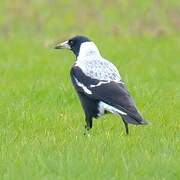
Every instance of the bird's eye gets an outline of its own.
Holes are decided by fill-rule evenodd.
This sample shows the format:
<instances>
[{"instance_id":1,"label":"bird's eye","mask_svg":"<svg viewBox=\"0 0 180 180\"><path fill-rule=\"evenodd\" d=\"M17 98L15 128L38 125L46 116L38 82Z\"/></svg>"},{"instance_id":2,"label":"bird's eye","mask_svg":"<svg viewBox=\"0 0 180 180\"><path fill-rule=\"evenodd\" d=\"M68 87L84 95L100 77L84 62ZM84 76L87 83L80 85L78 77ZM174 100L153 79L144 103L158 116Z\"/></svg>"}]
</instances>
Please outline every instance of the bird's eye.
<instances>
[{"instance_id":1,"label":"bird's eye","mask_svg":"<svg viewBox=\"0 0 180 180\"><path fill-rule=\"evenodd\" d=\"M70 47L71 46L75 43L71 40L69 42Z\"/></svg>"}]
</instances>

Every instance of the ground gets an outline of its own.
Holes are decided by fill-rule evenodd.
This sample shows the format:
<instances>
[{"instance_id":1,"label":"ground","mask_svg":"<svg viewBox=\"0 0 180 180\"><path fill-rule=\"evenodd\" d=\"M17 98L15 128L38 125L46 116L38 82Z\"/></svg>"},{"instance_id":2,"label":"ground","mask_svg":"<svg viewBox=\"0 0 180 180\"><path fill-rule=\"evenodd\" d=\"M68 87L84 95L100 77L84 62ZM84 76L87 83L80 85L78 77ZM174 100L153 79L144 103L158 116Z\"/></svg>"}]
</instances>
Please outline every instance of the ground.
<instances>
[{"instance_id":1,"label":"ground","mask_svg":"<svg viewBox=\"0 0 180 180\"><path fill-rule=\"evenodd\" d=\"M36 1L8 1L2 0L0 4L0 47L1 51L0 56L0 143L0 179L44 179L115 179L180 179L180 145L180 125L179 120L180 98L180 37L180 4L178 0L168 1L108 1L58 1L54 0ZM122 121L118 116L108 115L94 122L94 126L89 135L83 136L85 122L82 110L77 96L70 81L69 69L76 59L71 52L53 50L53 44L77 34L86 35L94 40L104 57L110 60L116 65L135 100L138 107L145 119L149 120L149 126L130 126L130 135L126 135Z\"/></svg>"}]
</instances>

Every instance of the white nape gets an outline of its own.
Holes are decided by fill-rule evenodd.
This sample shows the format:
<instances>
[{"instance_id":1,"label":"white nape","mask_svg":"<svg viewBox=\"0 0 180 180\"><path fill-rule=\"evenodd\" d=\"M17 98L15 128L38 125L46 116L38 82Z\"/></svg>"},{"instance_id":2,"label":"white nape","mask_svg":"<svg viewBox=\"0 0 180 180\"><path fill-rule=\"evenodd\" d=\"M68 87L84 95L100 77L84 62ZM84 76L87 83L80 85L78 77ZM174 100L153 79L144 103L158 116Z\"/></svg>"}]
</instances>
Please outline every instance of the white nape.
<instances>
[{"instance_id":1,"label":"white nape","mask_svg":"<svg viewBox=\"0 0 180 180\"><path fill-rule=\"evenodd\" d=\"M77 60L81 60L81 59L89 57L87 56L92 56L90 57L95 56L97 59L98 57L101 58L101 55L96 45L94 44L96 43L90 42L85 42L81 44L79 54L77 58Z\"/></svg>"},{"instance_id":2,"label":"white nape","mask_svg":"<svg viewBox=\"0 0 180 180\"><path fill-rule=\"evenodd\" d=\"M99 112L98 116L102 116L105 112L105 110L111 112L112 113L124 115L126 115L128 114L116 108L101 101L100 101L98 105L98 108Z\"/></svg>"},{"instance_id":3,"label":"white nape","mask_svg":"<svg viewBox=\"0 0 180 180\"><path fill-rule=\"evenodd\" d=\"M76 81L77 85L83 89L85 93L89 94L93 94L92 93L85 85L80 82L74 77L75 81Z\"/></svg>"}]
</instances>

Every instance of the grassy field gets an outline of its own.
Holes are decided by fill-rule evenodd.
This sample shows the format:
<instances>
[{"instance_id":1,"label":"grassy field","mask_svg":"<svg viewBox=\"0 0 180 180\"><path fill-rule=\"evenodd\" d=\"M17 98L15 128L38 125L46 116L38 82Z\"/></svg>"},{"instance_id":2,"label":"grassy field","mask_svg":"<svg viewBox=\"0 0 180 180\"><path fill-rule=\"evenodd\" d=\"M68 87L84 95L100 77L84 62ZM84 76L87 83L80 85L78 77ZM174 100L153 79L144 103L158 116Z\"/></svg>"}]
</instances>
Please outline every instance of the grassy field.
<instances>
[{"instance_id":1,"label":"grassy field","mask_svg":"<svg viewBox=\"0 0 180 180\"><path fill-rule=\"evenodd\" d=\"M11 1L1 0L0 5L0 119L0 179L4 180L61 179L83 179L131 180L138 179L168 180L180 179L180 80L180 4L178 0L166 1L145 1L141 0L127 1L67 1L47 0ZM130 135L127 136L120 118L112 115L105 116L94 122L94 127L88 136L84 136L84 116L77 96L70 82L69 70L75 59L72 53L65 51L56 51L52 48L54 43L60 40L64 40L76 34L83 34L92 38L96 43L104 57L111 60L118 68L145 119L149 120L150 125L138 127L130 126Z\"/></svg>"}]
</instances>

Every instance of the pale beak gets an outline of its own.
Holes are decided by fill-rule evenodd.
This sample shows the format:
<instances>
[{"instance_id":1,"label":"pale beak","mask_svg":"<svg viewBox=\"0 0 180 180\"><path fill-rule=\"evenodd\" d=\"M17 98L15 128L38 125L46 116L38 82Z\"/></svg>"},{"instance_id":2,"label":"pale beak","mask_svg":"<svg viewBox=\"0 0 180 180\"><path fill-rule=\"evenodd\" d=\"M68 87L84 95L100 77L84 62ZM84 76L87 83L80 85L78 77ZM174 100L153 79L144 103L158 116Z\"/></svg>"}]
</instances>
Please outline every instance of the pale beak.
<instances>
[{"instance_id":1,"label":"pale beak","mask_svg":"<svg viewBox=\"0 0 180 180\"><path fill-rule=\"evenodd\" d=\"M58 49L71 49L70 44L69 46L68 41L66 41L62 43L59 43L53 48Z\"/></svg>"}]
</instances>

